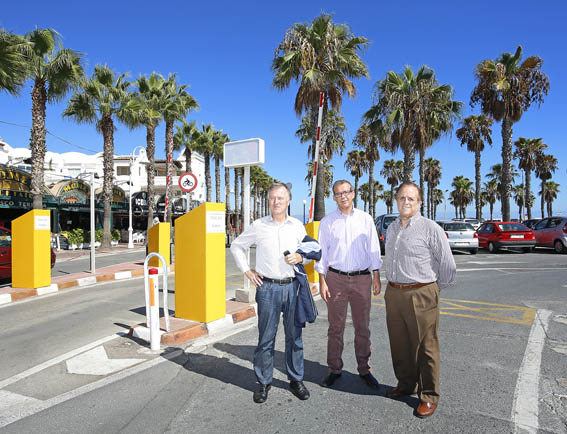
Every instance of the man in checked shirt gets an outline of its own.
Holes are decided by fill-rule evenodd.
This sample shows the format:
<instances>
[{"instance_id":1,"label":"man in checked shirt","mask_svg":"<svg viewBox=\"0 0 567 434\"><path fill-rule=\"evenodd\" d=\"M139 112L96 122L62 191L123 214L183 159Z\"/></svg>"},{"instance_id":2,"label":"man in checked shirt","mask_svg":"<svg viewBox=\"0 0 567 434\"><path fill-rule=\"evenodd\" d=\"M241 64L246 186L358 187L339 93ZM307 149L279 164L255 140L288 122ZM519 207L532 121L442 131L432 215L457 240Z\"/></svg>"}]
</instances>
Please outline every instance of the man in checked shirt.
<instances>
[{"instance_id":1,"label":"man in checked shirt","mask_svg":"<svg viewBox=\"0 0 567 434\"><path fill-rule=\"evenodd\" d=\"M416 416L423 418L430 416L436 411L440 395L439 384L439 364L440 354L438 336L439 314L439 290L455 283L456 266L445 234L440 226L433 221L422 217L419 212L422 199L421 189L412 182L404 182L397 190L396 201L400 216L387 228L385 266L388 283L384 297L386 305L386 320L390 343L393 367L399 384L385 395L394 399L417 393L421 403L416 410Z\"/></svg>"}]
</instances>

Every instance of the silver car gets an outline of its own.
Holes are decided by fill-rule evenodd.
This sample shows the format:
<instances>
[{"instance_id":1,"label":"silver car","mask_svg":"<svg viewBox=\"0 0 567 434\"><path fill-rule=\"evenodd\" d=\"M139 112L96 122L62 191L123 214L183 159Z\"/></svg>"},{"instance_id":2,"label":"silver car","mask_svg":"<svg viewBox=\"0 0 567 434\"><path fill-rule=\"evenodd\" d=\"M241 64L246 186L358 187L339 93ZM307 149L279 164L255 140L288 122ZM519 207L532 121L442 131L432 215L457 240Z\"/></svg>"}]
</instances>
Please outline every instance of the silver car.
<instances>
[{"instance_id":1,"label":"silver car","mask_svg":"<svg viewBox=\"0 0 567 434\"><path fill-rule=\"evenodd\" d=\"M451 250L468 250L472 254L477 254L479 245L478 240L478 235L475 230L475 229L470 223L460 222L442 222L437 222L444 230L448 240Z\"/></svg>"},{"instance_id":2,"label":"silver car","mask_svg":"<svg viewBox=\"0 0 567 434\"><path fill-rule=\"evenodd\" d=\"M550 217L543 219L537 223L534 229L536 240L536 247L553 247L557 253L567 253L567 217Z\"/></svg>"}]
</instances>

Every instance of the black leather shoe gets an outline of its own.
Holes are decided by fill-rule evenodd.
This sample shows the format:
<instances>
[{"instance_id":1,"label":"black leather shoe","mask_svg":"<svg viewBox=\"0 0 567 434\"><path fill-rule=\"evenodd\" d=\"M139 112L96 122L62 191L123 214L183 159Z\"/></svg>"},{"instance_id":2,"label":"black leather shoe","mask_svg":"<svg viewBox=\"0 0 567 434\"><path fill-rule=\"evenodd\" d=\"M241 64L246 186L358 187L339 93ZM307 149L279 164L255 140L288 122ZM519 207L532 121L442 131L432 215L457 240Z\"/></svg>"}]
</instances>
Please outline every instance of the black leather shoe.
<instances>
[{"instance_id":1,"label":"black leather shoe","mask_svg":"<svg viewBox=\"0 0 567 434\"><path fill-rule=\"evenodd\" d=\"M305 400L309 399L310 395L309 391L308 390L305 386L302 381L292 381L294 380L290 381L290 389L291 391L295 396L301 400Z\"/></svg>"},{"instance_id":2,"label":"black leather shoe","mask_svg":"<svg viewBox=\"0 0 567 434\"><path fill-rule=\"evenodd\" d=\"M364 382L370 387L373 388L379 388L379 383L373 375L369 372L370 373L364 374L365 375L359 374L359 375Z\"/></svg>"},{"instance_id":3,"label":"black leather shoe","mask_svg":"<svg viewBox=\"0 0 567 434\"><path fill-rule=\"evenodd\" d=\"M322 381L320 384L322 387L326 387L328 388L332 386L335 382L342 374L340 373L336 373L330 372Z\"/></svg>"},{"instance_id":4,"label":"black leather shoe","mask_svg":"<svg viewBox=\"0 0 567 434\"><path fill-rule=\"evenodd\" d=\"M268 392L271 388L271 384L260 384L258 390L254 392L253 397L254 402L257 403L263 403L267 400L268 396Z\"/></svg>"}]
</instances>

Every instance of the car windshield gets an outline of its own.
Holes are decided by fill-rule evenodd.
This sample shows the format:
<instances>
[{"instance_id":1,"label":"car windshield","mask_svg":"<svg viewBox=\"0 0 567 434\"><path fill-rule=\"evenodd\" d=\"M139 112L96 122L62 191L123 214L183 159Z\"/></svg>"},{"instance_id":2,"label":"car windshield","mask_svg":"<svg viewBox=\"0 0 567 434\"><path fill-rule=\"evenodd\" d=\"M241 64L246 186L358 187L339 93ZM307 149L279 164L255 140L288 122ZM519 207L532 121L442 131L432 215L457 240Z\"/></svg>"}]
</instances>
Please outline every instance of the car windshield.
<instances>
[{"instance_id":1,"label":"car windshield","mask_svg":"<svg viewBox=\"0 0 567 434\"><path fill-rule=\"evenodd\" d=\"M519 223L507 223L505 224L499 224L497 225L501 231L525 231L529 229L524 225Z\"/></svg>"},{"instance_id":2,"label":"car windshield","mask_svg":"<svg viewBox=\"0 0 567 434\"><path fill-rule=\"evenodd\" d=\"M383 225L386 230L390 224L395 220L396 220L397 216L387 216L383 218L385 219L384 220Z\"/></svg>"},{"instance_id":3,"label":"car windshield","mask_svg":"<svg viewBox=\"0 0 567 434\"><path fill-rule=\"evenodd\" d=\"M474 227L471 224L467 223L448 223L447 225L446 223L444 229L447 231L475 231Z\"/></svg>"}]
</instances>

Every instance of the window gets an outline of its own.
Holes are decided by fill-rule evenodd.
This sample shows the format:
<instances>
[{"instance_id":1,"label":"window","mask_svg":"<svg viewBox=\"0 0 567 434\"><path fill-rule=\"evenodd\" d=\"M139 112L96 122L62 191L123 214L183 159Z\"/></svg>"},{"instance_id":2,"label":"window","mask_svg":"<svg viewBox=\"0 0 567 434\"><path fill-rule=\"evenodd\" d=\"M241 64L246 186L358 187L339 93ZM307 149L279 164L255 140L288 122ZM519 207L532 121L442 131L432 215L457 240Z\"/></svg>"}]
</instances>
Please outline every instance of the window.
<instances>
[{"instance_id":1,"label":"window","mask_svg":"<svg viewBox=\"0 0 567 434\"><path fill-rule=\"evenodd\" d=\"M550 219L543 219L545 220L541 220L535 227L536 230L544 229L546 227L549 220Z\"/></svg>"},{"instance_id":2,"label":"window","mask_svg":"<svg viewBox=\"0 0 567 434\"><path fill-rule=\"evenodd\" d=\"M11 247L11 236L10 232L3 230L0 229L0 247Z\"/></svg>"},{"instance_id":3,"label":"window","mask_svg":"<svg viewBox=\"0 0 567 434\"><path fill-rule=\"evenodd\" d=\"M118 166L117 169L117 176L129 176L130 174L130 167L128 166Z\"/></svg>"}]
</instances>

